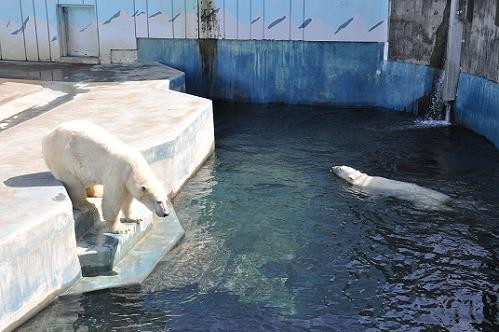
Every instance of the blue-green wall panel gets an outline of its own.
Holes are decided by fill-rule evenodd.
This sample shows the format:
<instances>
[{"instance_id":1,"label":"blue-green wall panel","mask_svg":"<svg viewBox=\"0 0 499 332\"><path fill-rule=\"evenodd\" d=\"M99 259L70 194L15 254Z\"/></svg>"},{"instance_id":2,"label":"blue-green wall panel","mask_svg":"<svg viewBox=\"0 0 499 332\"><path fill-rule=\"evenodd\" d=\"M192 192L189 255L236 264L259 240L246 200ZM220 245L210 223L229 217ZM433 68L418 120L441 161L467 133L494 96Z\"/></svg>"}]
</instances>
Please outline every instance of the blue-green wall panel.
<instances>
[{"instance_id":1,"label":"blue-green wall panel","mask_svg":"<svg viewBox=\"0 0 499 332\"><path fill-rule=\"evenodd\" d=\"M217 99L258 103L325 104L360 106L370 105L409 111L417 111L418 98L430 92L434 72L432 68L399 62L383 62L383 43L347 43L339 42L331 43L317 42L252 40L248 41L235 40L201 41L196 40L148 39L139 39L139 58L144 61L159 61L186 72L187 91L195 94Z\"/></svg>"},{"instance_id":2,"label":"blue-green wall panel","mask_svg":"<svg viewBox=\"0 0 499 332\"><path fill-rule=\"evenodd\" d=\"M499 84L493 82L485 79L468 74L462 73L460 76L458 88L458 94L456 102L456 120L461 124L485 136L499 148Z\"/></svg>"}]
</instances>

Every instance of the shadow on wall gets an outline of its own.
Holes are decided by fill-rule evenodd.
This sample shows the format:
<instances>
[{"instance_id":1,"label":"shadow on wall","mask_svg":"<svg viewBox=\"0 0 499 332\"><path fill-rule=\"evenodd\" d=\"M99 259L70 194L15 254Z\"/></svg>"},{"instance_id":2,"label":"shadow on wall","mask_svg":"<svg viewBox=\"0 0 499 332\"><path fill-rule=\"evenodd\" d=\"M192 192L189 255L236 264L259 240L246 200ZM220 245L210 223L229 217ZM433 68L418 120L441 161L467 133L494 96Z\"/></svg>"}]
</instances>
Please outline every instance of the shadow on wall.
<instances>
[{"instance_id":1,"label":"shadow on wall","mask_svg":"<svg viewBox=\"0 0 499 332\"><path fill-rule=\"evenodd\" d=\"M3 182L6 186L11 187L15 187L19 188L24 187L50 187L61 186L61 182L55 179L50 172L36 172L38 173L33 173L12 177L8 179Z\"/></svg>"}]
</instances>

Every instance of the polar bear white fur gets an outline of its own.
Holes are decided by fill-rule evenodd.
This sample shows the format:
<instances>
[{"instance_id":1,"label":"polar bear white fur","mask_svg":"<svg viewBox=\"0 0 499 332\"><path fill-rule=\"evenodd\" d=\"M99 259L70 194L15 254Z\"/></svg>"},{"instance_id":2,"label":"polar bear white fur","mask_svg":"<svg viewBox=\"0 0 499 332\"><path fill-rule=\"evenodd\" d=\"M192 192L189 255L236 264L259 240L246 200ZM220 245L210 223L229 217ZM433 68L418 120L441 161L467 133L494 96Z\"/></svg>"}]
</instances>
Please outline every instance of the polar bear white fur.
<instances>
[{"instance_id":1,"label":"polar bear white fur","mask_svg":"<svg viewBox=\"0 0 499 332\"><path fill-rule=\"evenodd\" d=\"M444 205L452 199L449 196L431 189L425 188L412 183L403 182L375 176L370 176L348 166L335 166L330 169L334 174L356 187L369 194L388 196L411 202L417 207L425 209L450 209Z\"/></svg>"},{"instance_id":2,"label":"polar bear white fur","mask_svg":"<svg viewBox=\"0 0 499 332\"><path fill-rule=\"evenodd\" d=\"M65 185L75 209L93 208L92 204L87 200L86 189L91 192L94 185L103 185L102 210L104 220L110 223L111 231L115 233L127 233L127 228L120 222L119 214L121 208L126 222L140 222L131 214L131 204L134 198L141 202L149 209L161 217L167 216L166 203L167 197L162 185L156 177L141 153L133 149L100 127L88 121L78 120L64 123L60 125L43 138L42 145L43 155L47 165L55 177Z\"/></svg>"}]
</instances>

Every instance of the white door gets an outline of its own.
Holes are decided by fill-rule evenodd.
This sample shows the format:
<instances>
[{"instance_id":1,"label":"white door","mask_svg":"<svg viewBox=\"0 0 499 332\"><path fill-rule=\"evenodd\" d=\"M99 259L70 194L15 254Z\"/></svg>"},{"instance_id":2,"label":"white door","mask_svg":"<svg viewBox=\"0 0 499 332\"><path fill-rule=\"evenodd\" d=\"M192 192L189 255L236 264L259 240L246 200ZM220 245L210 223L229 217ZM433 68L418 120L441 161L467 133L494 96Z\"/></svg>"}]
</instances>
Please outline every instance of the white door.
<instances>
[{"instance_id":1,"label":"white door","mask_svg":"<svg viewBox=\"0 0 499 332\"><path fill-rule=\"evenodd\" d=\"M67 56L75 56L96 57L99 55L98 48L97 27L97 23L94 6L68 6L62 8L62 11L64 19L66 36Z\"/></svg>"}]
</instances>

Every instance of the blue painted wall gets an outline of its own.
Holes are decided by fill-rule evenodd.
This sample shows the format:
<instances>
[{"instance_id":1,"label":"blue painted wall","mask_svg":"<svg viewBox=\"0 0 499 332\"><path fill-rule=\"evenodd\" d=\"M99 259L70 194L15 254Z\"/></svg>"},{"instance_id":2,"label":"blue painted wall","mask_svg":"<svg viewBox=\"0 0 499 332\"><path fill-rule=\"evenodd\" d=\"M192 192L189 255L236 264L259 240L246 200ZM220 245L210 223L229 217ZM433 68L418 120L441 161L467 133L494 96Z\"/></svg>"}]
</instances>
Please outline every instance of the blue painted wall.
<instances>
[{"instance_id":1,"label":"blue painted wall","mask_svg":"<svg viewBox=\"0 0 499 332\"><path fill-rule=\"evenodd\" d=\"M483 135L491 141L499 148L499 84L487 80L470 74L462 73L459 80L458 93L456 104L456 120L461 124Z\"/></svg>"},{"instance_id":2,"label":"blue painted wall","mask_svg":"<svg viewBox=\"0 0 499 332\"><path fill-rule=\"evenodd\" d=\"M232 40L208 40L138 39L139 59L143 61L159 61L185 72L187 91L197 95L230 101L261 103L318 104L358 106L376 106L413 112L417 111L418 99L431 91L431 85L435 71L428 67L400 62L383 62L383 43L337 42L333 43L296 41Z\"/></svg>"},{"instance_id":3,"label":"blue painted wall","mask_svg":"<svg viewBox=\"0 0 499 332\"><path fill-rule=\"evenodd\" d=\"M344 106L372 106L417 113L419 99L430 94L434 80L438 77L440 70L410 63L383 60L383 43L278 41L260 40L206 40L138 39L139 59L143 61L158 61L186 72L186 91L197 95L227 101L259 103L320 104ZM499 84L467 74L461 74L456 107L456 118L457 122L485 136L499 147Z\"/></svg>"}]
</instances>

